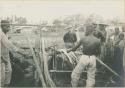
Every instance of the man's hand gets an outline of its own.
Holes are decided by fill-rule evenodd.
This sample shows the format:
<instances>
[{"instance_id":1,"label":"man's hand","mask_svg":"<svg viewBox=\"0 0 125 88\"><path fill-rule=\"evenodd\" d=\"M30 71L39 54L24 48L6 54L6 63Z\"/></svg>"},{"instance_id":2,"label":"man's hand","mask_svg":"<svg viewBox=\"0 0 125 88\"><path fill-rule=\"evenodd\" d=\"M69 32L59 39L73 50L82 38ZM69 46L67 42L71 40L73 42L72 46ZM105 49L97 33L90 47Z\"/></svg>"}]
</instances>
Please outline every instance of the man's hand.
<instances>
[{"instance_id":1,"label":"man's hand","mask_svg":"<svg viewBox=\"0 0 125 88\"><path fill-rule=\"evenodd\" d=\"M61 49L58 51L62 52L66 52L66 49Z\"/></svg>"},{"instance_id":2,"label":"man's hand","mask_svg":"<svg viewBox=\"0 0 125 88\"><path fill-rule=\"evenodd\" d=\"M25 54L25 50L21 49L18 49L17 53L18 53L25 57L28 55Z\"/></svg>"},{"instance_id":3,"label":"man's hand","mask_svg":"<svg viewBox=\"0 0 125 88\"><path fill-rule=\"evenodd\" d=\"M71 49L67 49L67 53L71 52Z\"/></svg>"},{"instance_id":4,"label":"man's hand","mask_svg":"<svg viewBox=\"0 0 125 88\"><path fill-rule=\"evenodd\" d=\"M67 49L62 49L58 51L65 53L68 53L72 50L69 49L65 50Z\"/></svg>"}]
</instances>

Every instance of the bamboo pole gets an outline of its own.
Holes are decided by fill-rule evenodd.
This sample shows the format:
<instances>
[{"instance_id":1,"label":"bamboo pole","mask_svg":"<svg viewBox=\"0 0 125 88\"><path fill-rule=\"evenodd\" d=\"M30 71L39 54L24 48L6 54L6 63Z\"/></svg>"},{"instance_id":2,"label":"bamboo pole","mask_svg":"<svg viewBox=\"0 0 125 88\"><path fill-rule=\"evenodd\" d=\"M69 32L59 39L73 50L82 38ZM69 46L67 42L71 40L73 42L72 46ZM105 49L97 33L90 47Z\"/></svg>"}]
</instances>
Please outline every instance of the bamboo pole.
<instances>
[{"instance_id":1,"label":"bamboo pole","mask_svg":"<svg viewBox=\"0 0 125 88\"><path fill-rule=\"evenodd\" d=\"M32 55L33 55L33 59L35 63L38 73L39 76L42 83L42 86L45 87L46 87L45 81L44 80L43 75L38 63L35 53L34 53L32 45L31 46L30 41L28 35L25 35L29 45Z\"/></svg>"},{"instance_id":2,"label":"bamboo pole","mask_svg":"<svg viewBox=\"0 0 125 88\"><path fill-rule=\"evenodd\" d=\"M46 82L50 85L48 86L55 87L56 87L55 83L53 82L50 76L48 69L48 64L47 55L45 51L45 44L44 46L45 42L44 44L44 38L42 38L42 51L43 55L44 67L44 72L46 80Z\"/></svg>"},{"instance_id":3,"label":"bamboo pole","mask_svg":"<svg viewBox=\"0 0 125 88\"><path fill-rule=\"evenodd\" d=\"M40 29L40 37L39 35L40 39L39 37L40 41L39 39L40 43L39 41L40 45L40 50L39 54L40 60L40 66L42 70L43 73L44 64L43 66L44 63L42 55L42 44L41 46L42 42L41 39L42 41L42 31Z\"/></svg>"},{"instance_id":4,"label":"bamboo pole","mask_svg":"<svg viewBox=\"0 0 125 88\"><path fill-rule=\"evenodd\" d=\"M75 29L76 31L77 42L79 42L80 41L79 30L80 27L79 27Z\"/></svg>"},{"instance_id":5,"label":"bamboo pole","mask_svg":"<svg viewBox=\"0 0 125 88\"><path fill-rule=\"evenodd\" d=\"M107 65L100 60L98 59L96 59L97 61L105 67L111 72L115 75L121 78L120 74L119 76L118 74L119 73L117 73L113 70Z\"/></svg>"}]
</instances>

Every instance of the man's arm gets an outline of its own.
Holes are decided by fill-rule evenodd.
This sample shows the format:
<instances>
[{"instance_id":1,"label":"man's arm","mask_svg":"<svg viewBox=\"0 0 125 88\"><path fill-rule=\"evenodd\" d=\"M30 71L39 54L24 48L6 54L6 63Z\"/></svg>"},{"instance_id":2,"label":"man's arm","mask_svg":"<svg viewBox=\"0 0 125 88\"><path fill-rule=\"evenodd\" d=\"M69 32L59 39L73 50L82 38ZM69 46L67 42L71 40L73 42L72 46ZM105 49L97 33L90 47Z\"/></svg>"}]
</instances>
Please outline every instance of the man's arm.
<instances>
[{"instance_id":1,"label":"man's arm","mask_svg":"<svg viewBox=\"0 0 125 88\"><path fill-rule=\"evenodd\" d=\"M2 42L4 46L8 48L11 52L16 52L22 55L25 55L21 52L25 52L23 51L12 44L12 42L10 42L4 33L1 33L0 37L1 35L1 44Z\"/></svg>"},{"instance_id":2,"label":"man's arm","mask_svg":"<svg viewBox=\"0 0 125 88\"><path fill-rule=\"evenodd\" d=\"M71 49L67 50L67 52L76 51L77 48L80 47L82 41L80 40L77 44L76 46Z\"/></svg>"},{"instance_id":3,"label":"man's arm","mask_svg":"<svg viewBox=\"0 0 125 88\"><path fill-rule=\"evenodd\" d=\"M11 51L16 51L14 52L18 51L18 47L17 49L8 39L4 33L1 33L1 43Z\"/></svg>"}]
</instances>

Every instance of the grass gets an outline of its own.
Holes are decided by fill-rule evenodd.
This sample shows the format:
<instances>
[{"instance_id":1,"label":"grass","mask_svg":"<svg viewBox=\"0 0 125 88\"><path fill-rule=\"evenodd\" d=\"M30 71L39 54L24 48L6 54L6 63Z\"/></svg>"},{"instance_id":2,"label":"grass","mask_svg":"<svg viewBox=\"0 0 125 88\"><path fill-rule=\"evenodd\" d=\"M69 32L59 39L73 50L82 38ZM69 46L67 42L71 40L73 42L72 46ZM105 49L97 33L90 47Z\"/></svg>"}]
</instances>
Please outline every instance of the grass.
<instances>
[{"instance_id":1,"label":"grass","mask_svg":"<svg viewBox=\"0 0 125 88\"><path fill-rule=\"evenodd\" d=\"M53 45L57 45L57 48L64 48L64 44L63 39L64 34L68 31L61 31L59 32L44 32L43 31L42 36L45 40L45 47L48 47ZM10 40L14 43L15 43L21 47L29 47L28 44L28 43L24 35L25 34L10 34L9 36L12 38ZM35 35L37 34L28 34L30 39L30 41L33 47L35 46L35 41L39 39L39 34ZM80 32L80 36L82 36L82 34L84 33Z\"/></svg>"}]
</instances>

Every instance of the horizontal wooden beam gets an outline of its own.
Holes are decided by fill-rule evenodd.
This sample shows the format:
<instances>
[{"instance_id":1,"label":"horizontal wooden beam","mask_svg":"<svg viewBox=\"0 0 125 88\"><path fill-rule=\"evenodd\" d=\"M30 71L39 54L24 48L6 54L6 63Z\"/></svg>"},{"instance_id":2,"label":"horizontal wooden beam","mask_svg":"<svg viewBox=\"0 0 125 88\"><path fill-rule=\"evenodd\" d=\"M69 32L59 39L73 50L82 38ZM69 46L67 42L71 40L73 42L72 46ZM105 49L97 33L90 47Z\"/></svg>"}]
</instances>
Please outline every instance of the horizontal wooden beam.
<instances>
[{"instance_id":1,"label":"horizontal wooden beam","mask_svg":"<svg viewBox=\"0 0 125 88\"><path fill-rule=\"evenodd\" d=\"M17 26L35 26L48 27L52 27L49 25L44 26L41 24L18 24L10 23L10 25ZM5 26L7 23L4 23ZM2 24L3 24L3 23L2 22ZM1 25L1 24L0 23L0 25Z\"/></svg>"}]
</instances>

